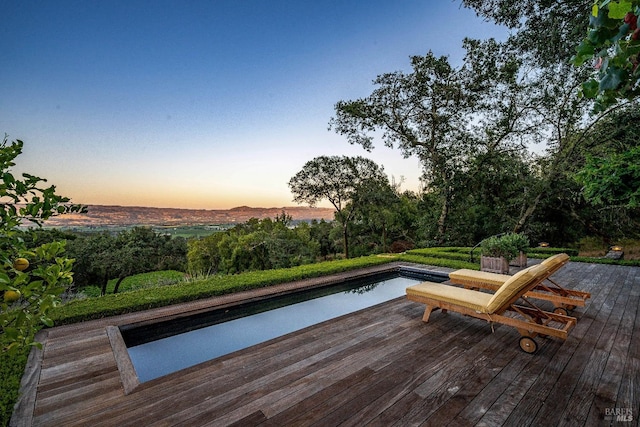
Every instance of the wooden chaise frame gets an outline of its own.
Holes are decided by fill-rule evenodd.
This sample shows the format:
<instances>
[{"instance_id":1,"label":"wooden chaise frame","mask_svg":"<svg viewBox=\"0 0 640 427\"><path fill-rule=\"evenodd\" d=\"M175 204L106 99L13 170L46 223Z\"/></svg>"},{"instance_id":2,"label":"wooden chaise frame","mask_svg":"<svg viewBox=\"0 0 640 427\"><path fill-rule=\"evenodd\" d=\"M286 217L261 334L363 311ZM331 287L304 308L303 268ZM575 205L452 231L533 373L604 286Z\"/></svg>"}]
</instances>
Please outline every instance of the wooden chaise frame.
<instances>
[{"instance_id":1,"label":"wooden chaise frame","mask_svg":"<svg viewBox=\"0 0 640 427\"><path fill-rule=\"evenodd\" d=\"M444 312L451 311L495 323L507 325L516 328L521 336L519 343L521 349L528 353L534 353L537 349L537 344L534 338L539 335L559 338L565 340L569 332L576 324L576 318L560 314L543 311L530 301L525 295L540 282L547 273L547 267L538 264L521 271L513 276L500 287L494 294L438 283L424 282L407 288L406 293L409 300L427 305L422 320L428 323L432 310L440 309ZM520 299L523 304L516 304Z\"/></svg>"},{"instance_id":2,"label":"wooden chaise frame","mask_svg":"<svg viewBox=\"0 0 640 427\"><path fill-rule=\"evenodd\" d=\"M527 297L550 301L554 304L554 312L560 314L567 314L578 306L585 306L586 300L590 298L590 293L576 290L566 289L551 279L550 276L567 264L570 258L566 253L561 253L543 260L541 264L547 267L547 272L546 277L537 284L534 289L526 294ZM495 291L503 284L512 277L508 275L475 271L477 270L463 269L449 273L450 283L461 285L469 289L484 289Z\"/></svg>"}]
</instances>

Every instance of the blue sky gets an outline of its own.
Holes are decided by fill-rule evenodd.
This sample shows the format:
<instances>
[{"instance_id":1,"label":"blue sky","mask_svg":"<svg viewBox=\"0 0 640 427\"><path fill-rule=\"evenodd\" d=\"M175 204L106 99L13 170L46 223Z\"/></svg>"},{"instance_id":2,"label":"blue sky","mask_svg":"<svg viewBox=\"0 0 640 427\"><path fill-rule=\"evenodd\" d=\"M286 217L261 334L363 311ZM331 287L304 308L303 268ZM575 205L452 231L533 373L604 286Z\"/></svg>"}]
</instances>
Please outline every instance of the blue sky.
<instances>
[{"instance_id":1,"label":"blue sky","mask_svg":"<svg viewBox=\"0 0 640 427\"><path fill-rule=\"evenodd\" d=\"M45 178L76 203L219 209L241 206L279 207L293 205L287 182L307 161L321 155L362 155L375 161L398 181L404 177L403 189L418 189L419 163L379 144L370 154L327 129L336 102L368 96L374 88L372 81L377 75L398 70L410 72L409 56L433 53L448 56L454 65L460 65L462 38L506 37L506 31L484 22L456 1L302 0L118 1L32 1L8 0L1 2L0 52L4 55L0 72L0 131L26 143L14 172L25 171Z\"/></svg>"}]
</instances>

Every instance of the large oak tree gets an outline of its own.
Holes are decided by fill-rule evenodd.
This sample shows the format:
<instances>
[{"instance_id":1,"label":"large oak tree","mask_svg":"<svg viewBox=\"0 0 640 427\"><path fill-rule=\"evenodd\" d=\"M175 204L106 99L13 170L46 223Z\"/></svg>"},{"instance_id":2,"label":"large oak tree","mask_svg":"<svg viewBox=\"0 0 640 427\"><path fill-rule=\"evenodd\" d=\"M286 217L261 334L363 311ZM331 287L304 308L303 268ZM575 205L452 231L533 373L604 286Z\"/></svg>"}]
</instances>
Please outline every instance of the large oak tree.
<instances>
[{"instance_id":1,"label":"large oak tree","mask_svg":"<svg viewBox=\"0 0 640 427\"><path fill-rule=\"evenodd\" d=\"M471 178L468 174L470 161L476 154L518 149L534 134L529 130L536 122L521 120L533 106L530 100L524 98L519 60L513 50L492 40L485 41L465 40L464 45L467 50L464 66L456 68L451 65L447 57L437 57L430 51L424 56L411 56L411 73L399 71L380 75L373 81L376 87L370 95L360 99L338 102L335 106L335 115L330 122L330 128L347 138L348 142L361 145L368 150L373 149L375 137L379 137L386 146L400 149L405 157L416 156L423 166L423 179L429 192L439 197L440 209L435 240L442 243L445 239L450 211L457 189L465 187Z\"/></svg>"},{"instance_id":2,"label":"large oak tree","mask_svg":"<svg viewBox=\"0 0 640 427\"><path fill-rule=\"evenodd\" d=\"M463 0L463 4L476 10L479 15L514 30L507 43L519 51L522 58L534 72L531 78L537 80L538 89L529 96L533 105L537 105L537 116L542 118L541 126L534 130L546 144L547 153L540 163L540 184L530 193L533 195L516 226L520 229L534 215L545 199L555 198L566 202L573 217L582 223L590 220L582 215L588 211L579 208L573 201L578 199L575 194L559 194L558 190L567 191L556 184L562 180L569 181L582 166L590 151L600 152L610 137L602 134L599 124L610 115L629 105L629 101L640 93L638 83L640 55L640 32L637 28L637 16L640 12L640 1L636 0L594 2L587 0L570 0L562 2L543 0ZM607 175L606 170L598 172L595 163L590 163L591 177ZM593 199L592 189L586 184L586 197ZM631 169L625 172L629 176L636 172ZM587 174L582 173L583 184ZM627 158L634 153L626 152ZM625 167L623 162L616 167Z\"/></svg>"},{"instance_id":3,"label":"large oak tree","mask_svg":"<svg viewBox=\"0 0 640 427\"><path fill-rule=\"evenodd\" d=\"M319 156L307 162L303 167L289 182L289 186L294 196L294 201L298 203L306 203L313 207L323 200L329 201L336 210L336 218L342 226L345 259L349 257L349 245L348 232L349 224L356 212L358 205L355 195L367 187L380 183L388 183L388 178L384 173L383 168L371 160L358 156L354 157L342 156Z\"/></svg>"}]
</instances>

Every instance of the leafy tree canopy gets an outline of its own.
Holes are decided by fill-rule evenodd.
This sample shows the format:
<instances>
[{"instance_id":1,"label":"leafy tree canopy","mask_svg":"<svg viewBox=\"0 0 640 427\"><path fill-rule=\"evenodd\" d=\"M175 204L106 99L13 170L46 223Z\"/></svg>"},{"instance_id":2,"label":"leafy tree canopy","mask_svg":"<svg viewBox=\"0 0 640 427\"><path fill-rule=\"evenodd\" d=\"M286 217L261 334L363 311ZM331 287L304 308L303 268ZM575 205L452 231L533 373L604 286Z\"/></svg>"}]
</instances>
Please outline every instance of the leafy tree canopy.
<instances>
[{"instance_id":1,"label":"leafy tree canopy","mask_svg":"<svg viewBox=\"0 0 640 427\"><path fill-rule=\"evenodd\" d=\"M186 239L180 237L172 238L168 236L159 234L147 227L135 227L130 230L123 231L114 236L107 232L92 234L88 236L80 237L68 243L68 252L77 260L74 269L76 276L76 285L80 287L100 283L102 290L102 294L106 293L107 284L110 279L118 279L114 290L116 294L120 284L126 277L136 274L169 269L184 270L185 259L187 251Z\"/></svg>"},{"instance_id":2,"label":"leafy tree canopy","mask_svg":"<svg viewBox=\"0 0 640 427\"><path fill-rule=\"evenodd\" d=\"M261 270L277 268L285 268L315 262L317 255L327 255L331 249L327 247L327 242L320 242L329 232L329 230L322 231L317 228L318 223L310 225L304 222L299 223L296 227L291 228L292 218L284 212L274 220L267 218L260 220L253 218L246 222L224 232L218 232L203 238L189 240L188 245L188 254L189 272L193 275L206 275L220 273L236 273L249 270ZM322 224L330 229L331 225L323 221ZM322 253L324 247L327 252Z\"/></svg>"},{"instance_id":3,"label":"leafy tree canopy","mask_svg":"<svg viewBox=\"0 0 640 427\"><path fill-rule=\"evenodd\" d=\"M583 83L582 88L583 96L596 100L595 111L602 111L615 104L620 100L636 98L640 93L640 86L638 82L640 75L638 67L640 60L640 28L638 28L638 15L640 15L640 0L624 0L616 1L607 0L600 2L596 1L590 9L591 13L588 19L589 25L587 35L577 47L577 52L573 59L575 65L580 66L592 60L596 75Z\"/></svg>"},{"instance_id":4,"label":"leafy tree canopy","mask_svg":"<svg viewBox=\"0 0 640 427\"><path fill-rule=\"evenodd\" d=\"M27 245L29 231L23 228L27 225L39 225L48 218L69 212L81 212L85 209L81 206L68 204L69 199L56 194L55 186L43 186L44 179L25 173L20 177L16 177L11 171L16 159L22 152L23 142L18 140L8 144L6 136L0 146L0 172L2 176L0 183L0 290L2 297L0 304L0 349L10 351L33 343L35 334L42 325L53 325L47 312L59 302L59 296L72 282L72 261L64 256L65 242L52 241L34 248Z\"/></svg>"},{"instance_id":5,"label":"leafy tree canopy","mask_svg":"<svg viewBox=\"0 0 640 427\"><path fill-rule=\"evenodd\" d=\"M308 203L311 207L323 200L327 200L333 205L337 212L341 212L345 206L347 202L351 200L357 189L371 181L382 180L388 180L382 168L373 161L359 156L355 157L341 156L319 156L308 162L302 168L288 183L294 196L294 201L298 203Z\"/></svg>"},{"instance_id":6,"label":"leafy tree canopy","mask_svg":"<svg viewBox=\"0 0 640 427\"><path fill-rule=\"evenodd\" d=\"M640 131L640 112L638 100L624 106L620 105L594 125L577 162L580 167L576 170L575 179L582 188L582 194L588 203L599 211L608 212L610 220L603 224L609 234L616 231L628 236L637 235L639 208L640 168L639 147L637 136Z\"/></svg>"},{"instance_id":7,"label":"leafy tree canopy","mask_svg":"<svg viewBox=\"0 0 640 427\"><path fill-rule=\"evenodd\" d=\"M462 0L464 5L475 10L478 15L515 31L509 40L510 44L517 46L520 51L530 53L540 67L559 62L567 62L575 52L574 48L584 36L588 20L588 15L591 10L592 0L568 0L561 2L550 0Z\"/></svg>"},{"instance_id":8,"label":"leafy tree canopy","mask_svg":"<svg viewBox=\"0 0 640 427\"><path fill-rule=\"evenodd\" d=\"M542 80L539 73L532 79L524 68L519 53L508 44L501 44L492 39L484 41L465 39L464 46L467 51L464 64L458 68L452 67L446 57L436 57L431 51L423 56L411 56L411 73L396 72L380 75L374 82L376 87L369 96L351 101L339 101L335 107L335 115L330 122L330 127L353 144L358 144L371 151L375 138L379 137L386 146L399 148L405 156L414 156L421 160L423 168L423 180L427 185L427 190L437 194L440 214L437 220L437 229L431 238L443 243L450 223L450 213L457 193L464 190L474 178L468 174L476 156L483 155L488 159L501 153L526 149L528 145L543 140L559 127L557 123L551 123L549 111L559 112L557 99L549 88L549 79Z\"/></svg>"},{"instance_id":9,"label":"leafy tree canopy","mask_svg":"<svg viewBox=\"0 0 640 427\"><path fill-rule=\"evenodd\" d=\"M372 185L378 182L388 183L388 178L384 173L383 168L371 160L359 156L355 157L341 156L319 156L306 163L303 167L289 182L289 186L294 196L294 201L298 203L306 203L313 207L322 200L328 200L336 210L336 217L343 227L343 237L345 258L349 258L348 239L348 224L352 220L357 208L354 197L363 187Z\"/></svg>"},{"instance_id":10,"label":"leafy tree canopy","mask_svg":"<svg viewBox=\"0 0 640 427\"><path fill-rule=\"evenodd\" d=\"M584 194L586 198L596 205L621 206L636 209L640 207L640 147L636 147L628 151L604 157L589 157L585 166L577 176L578 180L584 185Z\"/></svg>"}]
</instances>

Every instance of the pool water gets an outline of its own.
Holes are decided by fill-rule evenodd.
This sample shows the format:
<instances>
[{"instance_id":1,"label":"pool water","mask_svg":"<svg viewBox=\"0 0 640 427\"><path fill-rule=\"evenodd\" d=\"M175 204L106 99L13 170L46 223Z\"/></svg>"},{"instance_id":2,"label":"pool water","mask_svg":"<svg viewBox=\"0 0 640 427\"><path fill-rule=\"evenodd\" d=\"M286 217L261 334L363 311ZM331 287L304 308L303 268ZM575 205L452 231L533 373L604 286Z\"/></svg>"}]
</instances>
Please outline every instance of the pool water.
<instances>
[{"instance_id":1,"label":"pool water","mask_svg":"<svg viewBox=\"0 0 640 427\"><path fill-rule=\"evenodd\" d=\"M149 326L136 333L135 328L122 330L131 360L141 383L269 340L289 333L405 295L405 288L425 279L396 275L357 284L349 283L308 292L302 292L268 301L266 305L239 306L235 309L228 309L213 313L201 322L192 319L182 320L183 326L177 327L171 324L158 324Z\"/></svg>"}]
</instances>

